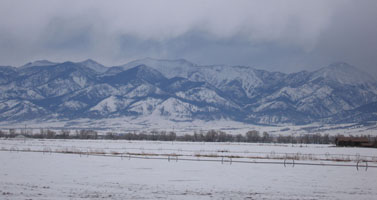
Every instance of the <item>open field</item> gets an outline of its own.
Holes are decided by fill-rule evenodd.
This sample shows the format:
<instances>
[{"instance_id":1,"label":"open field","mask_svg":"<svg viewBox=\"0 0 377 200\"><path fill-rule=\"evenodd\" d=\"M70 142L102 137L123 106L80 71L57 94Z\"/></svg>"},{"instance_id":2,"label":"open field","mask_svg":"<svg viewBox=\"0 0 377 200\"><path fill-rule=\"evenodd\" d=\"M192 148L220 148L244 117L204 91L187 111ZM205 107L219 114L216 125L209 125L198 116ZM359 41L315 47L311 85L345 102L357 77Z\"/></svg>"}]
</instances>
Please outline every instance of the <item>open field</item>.
<instances>
[{"instance_id":1,"label":"open field","mask_svg":"<svg viewBox=\"0 0 377 200\"><path fill-rule=\"evenodd\" d=\"M57 120L29 121L22 123L17 122L13 123L7 122L0 122L0 130L7 131L10 129L21 130L25 129L33 133L39 133L41 129L50 129L55 131L66 130L73 130L89 129L94 130L102 134L109 132L119 133L138 132L141 130L148 132L155 131L164 131L168 132L172 131L177 133L177 135L192 134L195 132L206 132L210 130L216 130L223 131L230 134L245 134L247 131L254 130L261 132L259 133L266 132L272 135L291 135L312 134L319 133L323 135L326 134L334 136L337 135L368 135L377 136L377 122L374 121L363 124L356 123L340 124L328 124L316 123L304 125L296 125L284 124L267 126L269 125L255 125L232 121L225 120L207 121L203 121L199 120L183 122L178 122L161 119L138 118L134 119L124 118L110 118L108 119L95 120L85 119L71 121Z\"/></svg>"},{"instance_id":2,"label":"open field","mask_svg":"<svg viewBox=\"0 0 377 200\"><path fill-rule=\"evenodd\" d=\"M377 195L377 185L375 177L377 177L377 149L359 148L338 148L327 145L315 145L220 143L162 142L140 141L82 140L9 140L1 139L0 144L0 199L374 199Z\"/></svg>"}]
</instances>

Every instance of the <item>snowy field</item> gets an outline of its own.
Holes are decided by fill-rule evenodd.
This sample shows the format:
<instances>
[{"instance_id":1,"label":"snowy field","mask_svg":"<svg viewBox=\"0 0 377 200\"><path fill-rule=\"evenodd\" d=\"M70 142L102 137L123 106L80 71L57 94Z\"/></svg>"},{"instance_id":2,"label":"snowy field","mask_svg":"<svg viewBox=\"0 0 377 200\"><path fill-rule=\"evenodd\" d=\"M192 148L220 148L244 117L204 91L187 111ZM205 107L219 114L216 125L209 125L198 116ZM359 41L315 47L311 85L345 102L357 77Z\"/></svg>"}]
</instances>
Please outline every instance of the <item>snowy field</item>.
<instances>
[{"instance_id":1,"label":"snowy field","mask_svg":"<svg viewBox=\"0 0 377 200\"><path fill-rule=\"evenodd\" d=\"M189 199L375 199L377 195L377 149L361 148L338 148L327 145L301 145L222 143L159 142L145 141L71 140L29 140L17 139L10 140L0 139L0 199Z\"/></svg>"},{"instance_id":2,"label":"snowy field","mask_svg":"<svg viewBox=\"0 0 377 200\"><path fill-rule=\"evenodd\" d=\"M218 130L223 131L229 134L245 134L247 131L254 130L261 132L267 132L272 135L290 135L313 134L318 133L332 135L368 135L377 136L377 122L369 122L366 124L351 123L347 124L324 124L316 123L304 125L281 124L268 126L269 125L255 125L228 120L204 121L200 120L188 121L182 121L180 122L167 120L162 118L154 118L150 116L149 117L131 118L124 117L120 118L113 118L97 120L83 119L70 121L58 120L29 121L21 123L17 122L0 122L0 130L7 131L11 129L21 130L26 129L34 133L39 133L41 128L59 131L62 129L74 130L87 129L91 129L95 130L100 134L104 134L107 132L121 133L147 131L160 131L175 132L179 135L188 134L192 134L195 132L206 132L210 130Z\"/></svg>"}]
</instances>

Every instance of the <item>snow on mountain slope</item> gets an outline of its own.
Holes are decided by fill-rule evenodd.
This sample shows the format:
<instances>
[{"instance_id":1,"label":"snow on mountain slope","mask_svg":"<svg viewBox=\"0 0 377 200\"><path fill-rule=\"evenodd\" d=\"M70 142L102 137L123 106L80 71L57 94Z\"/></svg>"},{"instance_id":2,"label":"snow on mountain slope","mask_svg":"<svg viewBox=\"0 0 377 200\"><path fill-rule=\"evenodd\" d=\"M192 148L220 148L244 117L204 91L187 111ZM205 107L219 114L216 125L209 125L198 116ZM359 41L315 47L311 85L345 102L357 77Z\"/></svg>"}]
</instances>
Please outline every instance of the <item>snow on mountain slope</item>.
<instances>
[{"instance_id":1,"label":"snow on mountain slope","mask_svg":"<svg viewBox=\"0 0 377 200\"><path fill-rule=\"evenodd\" d=\"M70 82L70 85L76 85L68 87L77 87L82 88L94 84L97 78L95 73L93 70L71 62L66 62L60 64L49 66L42 67L40 66L34 66L19 70L18 77L14 80L17 85L24 87L37 87L46 84L50 84L50 83L58 85L61 83L55 83L53 82L66 81Z\"/></svg>"},{"instance_id":2,"label":"snow on mountain slope","mask_svg":"<svg viewBox=\"0 0 377 200\"><path fill-rule=\"evenodd\" d=\"M106 114L110 114L120 110L122 110L124 109L131 104L131 103L136 100L130 99L125 99L114 96L109 96L111 97L106 98L90 109L90 111L96 111L103 115Z\"/></svg>"},{"instance_id":3,"label":"snow on mountain slope","mask_svg":"<svg viewBox=\"0 0 377 200\"><path fill-rule=\"evenodd\" d=\"M136 85L145 83L156 84L167 80L167 78L162 75L159 71L143 64L142 64L127 70L118 72L119 73L111 74L106 74L105 76L101 77L101 81L112 85L119 86L132 83L130 84Z\"/></svg>"},{"instance_id":4,"label":"snow on mountain slope","mask_svg":"<svg viewBox=\"0 0 377 200\"><path fill-rule=\"evenodd\" d=\"M163 100L162 99L158 99L149 97L148 98L138 101L129 106L129 107L128 111L136 113L138 115L150 115L156 108Z\"/></svg>"},{"instance_id":5,"label":"snow on mountain slope","mask_svg":"<svg viewBox=\"0 0 377 200\"><path fill-rule=\"evenodd\" d=\"M163 116L167 119L180 121L178 120L192 120L193 118L193 113L199 112L200 111L204 111L204 109L202 109L194 105L187 103L181 101L175 98L168 98L168 99L164 101L156 107L156 108L152 115L157 116Z\"/></svg>"},{"instance_id":6,"label":"snow on mountain slope","mask_svg":"<svg viewBox=\"0 0 377 200\"><path fill-rule=\"evenodd\" d=\"M312 74L311 80L315 80L319 78L324 78L342 84L357 85L371 83L376 82L376 81L373 77L366 73L361 71L350 65L346 63L340 63L334 63L330 65L327 67L322 68L316 71Z\"/></svg>"},{"instance_id":7,"label":"snow on mountain slope","mask_svg":"<svg viewBox=\"0 0 377 200\"><path fill-rule=\"evenodd\" d=\"M264 104L262 104L255 109L256 112L266 111L274 109L275 110L279 109L280 110L284 110L288 108L290 106L287 103L279 101L272 101Z\"/></svg>"},{"instance_id":8,"label":"snow on mountain slope","mask_svg":"<svg viewBox=\"0 0 377 200\"><path fill-rule=\"evenodd\" d=\"M107 84L99 84L97 85L89 86L89 87L82 89L76 91L66 95L64 95L60 98L59 98L60 102L74 101L76 102L77 101L82 103L83 106L85 104L89 106L94 106L99 102L104 99L112 95L116 95L119 93L117 89ZM78 114L83 114L81 113L75 113ZM55 102L59 102L59 101L53 101Z\"/></svg>"},{"instance_id":9,"label":"snow on mountain slope","mask_svg":"<svg viewBox=\"0 0 377 200\"><path fill-rule=\"evenodd\" d=\"M232 102L220 96L214 91L207 88L199 87L200 88L195 88L185 91L181 91L176 93L177 96L187 100L193 101L201 103L205 103L219 105L228 107L239 108L239 106L238 106Z\"/></svg>"},{"instance_id":10,"label":"snow on mountain slope","mask_svg":"<svg viewBox=\"0 0 377 200\"><path fill-rule=\"evenodd\" d=\"M76 63L81 65L83 66L91 69L99 73L103 73L107 71L110 68L105 67L104 65L100 64L93 60L89 59L86 60L78 63Z\"/></svg>"},{"instance_id":11,"label":"snow on mountain slope","mask_svg":"<svg viewBox=\"0 0 377 200\"><path fill-rule=\"evenodd\" d=\"M61 96L65 94L68 94L75 91L80 89L83 88L84 84L80 85L75 82L77 81L73 81L64 79L55 79L55 80L37 87L37 90L41 92L44 96L53 97L57 96Z\"/></svg>"},{"instance_id":12,"label":"snow on mountain slope","mask_svg":"<svg viewBox=\"0 0 377 200\"><path fill-rule=\"evenodd\" d=\"M265 112L269 110L285 110L288 108L295 111L300 112L309 116L320 118L327 116L333 115L341 110L347 110L351 109L360 104L359 100L354 98L350 98L346 95L339 94L338 88L331 85L313 84L309 82L302 85L298 87L293 87L287 86L283 87L268 95L267 95L261 99L255 104L259 106L253 111L261 112ZM360 92L362 90L358 90L354 93ZM349 90L350 93L354 90Z\"/></svg>"},{"instance_id":13,"label":"snow on mountain slope","mask_svg":"<svg viewBox=\"0 0 377 200\"><path fill-rule=\"evenodd\" d=\"M145 65L155 69L162 73L165 77L169 78L180 77L186 78L193 81L202 81L207 82L221 89L229 88L229 85L239 82L242 89L246 91L247 96L249 97L253 96L254 89L264 83L259 78L255 73L254 69L250 67L234 66L217 65L211 66L199 66L189 62L183 59L177 60L161 60L149 58L134 61L122 66L123 69L129 69L136 66L141 65Z\"/></svg>"},{"instance_id":14,"label":"snow on mountain slope","mask_svg":"<svg viewBox=\"0 0 377 200\"><path fill-rule=\"evenodd\" d=\"M3 111L8 110L19 104L19 101L15 100L10 100L8 101L2 101L0 104L0 110Z\"/></svg>"},{"instance_id":15,"label":"snow on mountain slope","mask_svg":"<svg viewBox=\"0 0 377 200\"><path fill-rule=\"evenodd\" d=\"M72 101L67 101L60 105L59 104L59 108L58 111L63 112L67 111L66 110L66 109L70 110L75 111L82 109L88 106L88 105L84 103L79 101L71 100Z\"/></svg>"},{"instance_id":16,"label":"snow on mountain slope","mask_svg":"<svg viewBox=\"0 0 377 200\"><path fill-rule=\"evenodd\" d=\"M11 85L0 85L0 99L15 99L19 98L24 99L41 99L45 98L45 97L41 95L39 91L37 90L21 87L16 86L13 84L9 84Z\"/></svg>"},{"instance_id":17,"label":"snow on mountain slope","mask_svg":"<svg viewBox=\"0 0 377 200\"><path fill-rule=\"evenodd\" d=\"M17 74L16 70L18 69L13 67L7 66L0 66L0 85L5 84L10 82L15 78Z\"/></svg>"},{"instance_id":18,"label":"snow on mountain slope","mask_svg":"<svg viewBox=\"0 0 377 200\"><path fill-rule=\"evenodd\" d=\"M268 101L274 100L279 98L284 97L288 99L293 102L299 101L300 99L305 98L312 95L315 93L317 88L307 85L302 85L302 86L295 88L289 87L289 86L281 88L281 89L266 98L267 102ZM320 91L322 92L318 92L322 95L324 95L330 91Z\"/></svg>"},{"instance_id":19,"label":"snow on mountain slope","mask_svg":"<svg viewBox=\"0 0 377 200\"><path fill-rule=\"evenodd\" d=\"M10 101L6 101L0 102L0 110L1 114L0 119L5 121L6 120L11 121L16 120L20 118L27 119L32 119L37 117L39 118L43 118L47 117L49 112L43 108L38 106L34 104L29 101L25 101L25 100L21 101L13 100L8 100Z\"/></svg>"},{"instance_id":20,"label":"snow on mountain slope","mask_svg":"<svg viewBox=\"0 0 377 200\"><path fill-rule=\"evenodd\" d=\"M149 67L151 67L162 73L165 77L169 78L178 77L188 77L189 72L194 68L196 67L196 65L188 61L183 59L174 60L152 59L154 58L146 58L144 59L136 60L121 66L119 66L125 70L126 70L130 69L139 65L145 65Z\"/></svg>"},{"instance_id":21,"label":"snow on mountain slope","mask_svg":"<svg viewBox=\"0 0 377 200\"><path fill-rule=\"evenodd\" d=\"M30 62L20 67L21 69L24 68L32 67L37 66L49 66L59 64L57 63L46 60L36 60L38 61Z\"/></svg>"},{"instance_id":22,"label":"snow on mountain slope","mask_svg":"<svg viewBox=\"0 0 377 200\"><path fill-rule=\"evenodd\" d=\"M340 116L339 121L352 119L350 111L372 103L377 101L377 82L368 75L344 63L337 63L313 72L300 72L289 74L259 70L250 67L217 65L209 66L199 66L184 60L160 60L148 58L128 63L123 66L108 68L92 60L75 63L71 62L57 63L52 63L48 61L38 61L16 69L9 67L0 67L0 121L15 120L23 121L31 118L40 119L46 118L72 120L85 118L90 119L104 119L118 117L127 117L146 120L159 119L177 121L214 120L224 119L250 123L307 123L329 121L335 116ZM372 119L373 115L363 111L357 111L358 115L354 120Z\"/></svg>"},{"instance_id":23,"label":"snow on mountain slope","mask_svg":"<svg viewBox=\"0 0 377 200\"><path fill-rule=\"evenodd\" d=\"M249 67L227 66L211 66L207 67L199 67L194 71L192 71L188 78L189 80L198 81L202 81L207 82L221 89L226 89L231 85L238 83L243 90L244 90L246 94L249 98L254 96L254 89L262 85L263 83L261 79L256 75L254 69Z\"/></svg>"},{"instance_id":24,"label":"snow on mountain slope","mask_svg":"<svg viewBox=\"0 0 377 200\"><path fill-rule=\"evenodd\" d=\"M143 84L138 86L124 96L129 98L140 97L145 97L149 95L156 94L154 93L158 92L158 89L152 85L147 84Z\"/></svg>"},{"instance_id":25,"label":"snow on mountain slope","mask_svg":"<svg viewBox=\"0 0 377 200\"><path fill-rule=\"evenodd\" d=\"M87 87L81 91L84 91L86 95L87 94L91 96L91 97L100 98L106 97L112 95L116 95L120 93L118 89L119 88L115 88L108 84L104 83L105 84L102 83Z\"/></svg>"}]
</instances>

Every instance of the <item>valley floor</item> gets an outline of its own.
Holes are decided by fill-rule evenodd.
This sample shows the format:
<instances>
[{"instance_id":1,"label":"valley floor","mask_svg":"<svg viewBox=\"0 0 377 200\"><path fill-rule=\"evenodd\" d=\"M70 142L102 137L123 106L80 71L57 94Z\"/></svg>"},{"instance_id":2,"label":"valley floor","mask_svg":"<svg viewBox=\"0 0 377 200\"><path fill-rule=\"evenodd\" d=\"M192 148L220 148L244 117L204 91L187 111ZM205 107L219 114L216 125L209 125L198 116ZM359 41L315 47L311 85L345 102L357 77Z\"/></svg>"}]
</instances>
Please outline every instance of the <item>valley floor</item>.
<instances>
[{"instance_id":1,"label":"valley floor","mask_svg":"<svg viewBox=\"0 0 377 200\"><path fill-rule=\"evenodd\" d=\"M223 120L205 121L200 120L188 121L172 121L161 118L154 118L150 116L145 118L135 118L137 119L123 117L119 118L112 118L97 120L87 119L83 119L68 121L61 120L14 122L0 122L0 130L7 131L10 129L21 130L25 129L33 133L39 133L41 129L49 129L59 131L62 129L69 130L91 129L97 131L101 134L104 134L108 132L118 133L162 131L170 132L171 131L175 132L179 135L188 134L192 134L195 132L206 132L210 130L220 130L229 134L244 134L248 131L255 130L261 133L266 132L272 135L289 135L316 134L316 133L332 135L366 135L377 136L377 122L375 121L362 124L355 123L341 124L324 124L316 123L304 125L281 124L277 125L256 125L222 119Z\"/></svg>"},{"instance_id":2,"label":"valley floor","mask_svg":"<svg viewBox=\"0 0 377 200\"><path fill-rule=\"evenodd\" d=\"M287 145L265 144L223 143L158 142L144 141L73 140L10 140L0 139L0 199L374 199L377 195L377 184L375 180L377 176L377 149L355 148L338 148L327 145ZM279 163L277 164L257 164L265 161ZM299 163L324 164L322 165L300 165ZM329 166L325 164L344 165L348 166ZM240 163L236 161L247 161L250 163Z\"/></svg>"}]
</instances>

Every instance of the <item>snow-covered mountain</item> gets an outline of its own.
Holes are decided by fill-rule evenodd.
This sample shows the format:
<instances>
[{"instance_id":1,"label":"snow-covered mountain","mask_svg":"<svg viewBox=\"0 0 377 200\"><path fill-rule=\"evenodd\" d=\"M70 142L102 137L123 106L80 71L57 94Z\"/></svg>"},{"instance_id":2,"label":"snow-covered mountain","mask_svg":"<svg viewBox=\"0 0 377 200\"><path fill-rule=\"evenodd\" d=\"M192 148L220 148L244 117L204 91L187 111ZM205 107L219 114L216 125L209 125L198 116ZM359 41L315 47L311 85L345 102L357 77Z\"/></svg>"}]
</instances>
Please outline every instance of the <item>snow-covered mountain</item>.
<instances>
[{"instance_id":1,"label":"snow-covered mountain","mask_svg":"<svg viewBox=\"0 0 377 200\"><path fill-rule=\"evenodd\" d=\"M338 62L340 63L334 63L326 67L320 69L314 73L312 75L311 79L314 80L320 78L324 78L330 81L333 81L341 84L354 85L361 85L375 82L375 79L370 75L366 73L356 69L356 68L346 63Z\"/></svg>"},{"instance_id":2,"label":"snow-covered mountain","mask_svg":"<svg viewBox=\"0 0 377 200\"><path fill-rule=\"evenodd\" d=\"M168 78L178 77L185 76L187 77L190 72L195 69L197 65L194 64L184 59L172 60L155 59L149 58L144 58L146 59L136 60L131 62L124 65L118 67L124 70L126 70L134 67L140 65L145 65L150 67L160 72L165 76Z\"/></svg>"},{"instance_id":3,"label":"snow-covered mountain","mask_svg":"<svg viewBox=\"0 0 377 200\"><path fill-rule=\"evenodd\" d=\"M156 118L173 121L212 120L230 120L251 123L273 124L284 123L305 124L315 122L326 122L330 123L347 122L362 122L366 120L377 120L377 113L372 110L377 102L377 81L371 76L345 63L335 63L313 72L304 71L290 74L271 72L243 66L225 66L221 65L205 66L200 66L185 60L160 60L148 58L137 60L120 66L106 67L92 60L74 63L73 62L55 63L46 60L33 62L20 67L0 67L0 122L15 121L54 119L61 120L73 120L82 118L97 119L126 117L139 118L147 117L151 119Z\"/></svg>"},{"instance_id":4,"label":"snow-covered mountain","mask_svg":"<svg viewBox=\"0 0 377 200\"><path fill-rule=\"evenodd\" d=\"M30 62L20 67L21 68L26 68L36 66L49 66L57 64L57 63L52 62L47 60L36 60L38 61Z\"/></svg>"},{"instance_id":5,"label":"snow-covered mountain","mask_svg":"<svg viewBox=\"0 0 377 200\"><path fill-rule=\"evenodd\" d=\"M76 63L78 64L86 67L91 69L95 71L95 72L102 73L106 72L109 69L103 65L98 63L91 59L87 59L87 60L80 62Z\"/></svg>"}]
</instances>

